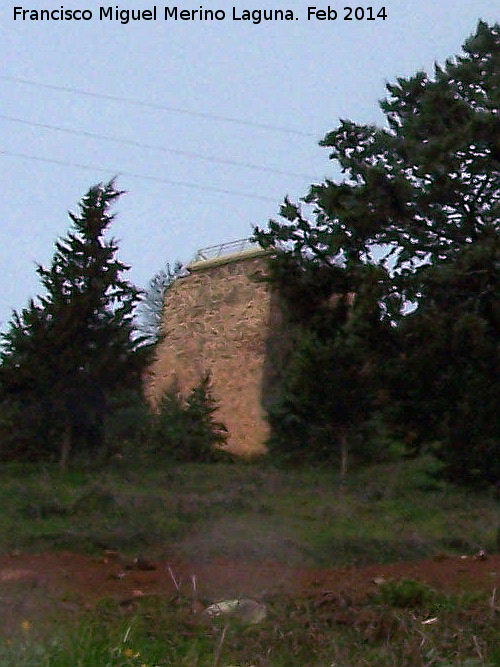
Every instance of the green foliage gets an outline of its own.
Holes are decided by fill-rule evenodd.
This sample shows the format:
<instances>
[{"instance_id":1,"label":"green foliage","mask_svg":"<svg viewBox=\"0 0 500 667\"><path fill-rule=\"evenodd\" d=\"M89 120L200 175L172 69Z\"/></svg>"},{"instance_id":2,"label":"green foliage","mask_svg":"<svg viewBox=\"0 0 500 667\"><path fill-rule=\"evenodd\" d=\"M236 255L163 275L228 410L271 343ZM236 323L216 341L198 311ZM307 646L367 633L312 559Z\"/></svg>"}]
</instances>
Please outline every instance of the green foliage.
<instances>
[{"instance_id":1,"label":"green foliage","mask_svg":"<svg viewBox=\"0 0 500 667\"><path fill-rule=\"evenodd\" d=\"M103 442L103 420L108 410L110 398L117 389L138 384L142 361L133 341L133 309L138 299L138 291L121 276L129 268L116 259L117 245L114 239L107 240L105 236L114 216L109 213L109 208L121 194L111 182L91 188L79 205L79 214L70 213L72 228L66 238L56 241L52 265L48 268L38 265L37 272L46 291L19 313L14 312L9 329L3 336L3 347L0 358L0 399L2 418L10 417L11 436L2 442L1 451L3 457L23 456L43 458L58 457L63 465L72 450L97 451Z\"/></svg>"},{"instance_id":2,"label":"green foliage","mask_svg":"<svg viewBox=\"0 0 500 667\"><path fill-rule=\"evenodd\" d=\"M54 465L7 463L0 469L0 505L10 509L0 516L0 553L18 550L40 552L65 549L98 555L103 548L116 548L128 556L165 555L165 544L187 562L201 558L207 561L224 559L251 562L273 561L290 565L321 567L366 565L429 558L438 553L472 555L482 548L489 554L497 551L497 533L500 502L489 492L469 492L428 476L436 462L426 459L365 467L359 471L353 470L345 481L325 466L282 470L260 464L197 463L180 464L152 455L148 458L131 450L100 468L74 467L62 474Z\"/></svg>"},{"instance_id":3,"label":"green foliage","mask_svg":"<svg viewBox=\"0 0 500 667\"><path fill-rule=\"evenodd\" d=\"M495 482L500 474L500 420L496 403L500 390L500 283L497 275L500 261L500 26L479 22L475 33L464 43L463 54L435 68L433 77L422 71L387 85L387 97L380 103L387 122L384 128L344 120L321 141L341 168L345 178L313 185L303 201L313 209L309 220L298 205L286 199L281 209L281 221L270 221L268 230L256 229L255 238L264 247L274 251L269 277L289 306L291 322L301 330L300 345L291 345L273 401L268 404L273 448L301 450L306 460L322 459L340 433L351 442L363 438L370 448L374 440L362 436L367 422L378 425L389 441L398 436L413 454L431 443L445 464L444 471L458 482ZM319 444L312 444L310 434L317 428ZM347 313L338 306L350 303Z\"/></svg>"},{"instance_id":4,"label":"green foliage","mask_svg":"<svg viewBox=\"0 0 500 667\"><path fill-rule=\"evenodd\" d=\"M355 293L334 291L343 271L346 286L353 286L352 271L337 268L328 279L328 270L313 264L310 270L301 268L292 258L279 256L272 268L272 280L276 279L285 304L284 312L289 326L287 333L293 341L282 365L280 378L273 399L268 402L268 414L271 427L270 450L273 456L288 463L327 462L338 464L345 475L348 464L384 459L389 455L391 437L382 420L376 417L385 398L380 389L385 360L393 345L394 333L388 321L381 320L378 301L379 283L385 277L376 267L368 266L356 268L358 289ZM283 280L290 269L291 280L287 286ZM319 278L319 289L313 289ZM292 299L295 293L300 294L297 300Z\"/></svg>"},{"instance_id":5,"label":"green foliage","mask_svg":"<svg viewBox=\"0 0 500 667\"><path fill-rule=\"evenodd\" d=\"M50 426L41 404L37 404L27 408L23 402L13 397L8 397L0 405L0 460L37 460L44 454L50 458L52 452L50 446Z\"/></svg>"},{"instance_id":6,"label":"green foliage","mask_svg":"<svg viewBox=\"0 0 500 667\"><path fill-rule=\"evenodd\" d=\"M411 579L402 579L398 581L388 581L380 583L378 591L374 598L376 602L400 608L410 608L428 606L436 597L435 591L422 582Z\"/></svg>"},{"instance_id":7,"label":"green foliage","mask_svg":"<svg viewBox=\"0 0 500 667\"><path fill-rule=\"evenodd\" d=\"M265 596L269 617L257 625L245 627L233 622L207 619L204 615L192 613L193 601L189 591L183 586L179 594L168 599L149 596L133 605L131 611L114 601L103 602L79 617L75 622L59 621L51 637L38 643L33 636L35 628L25 626L24 639L0 643L0 660L5 667L73 667L94 667L99 664L108 667L201 667L265 665L269 667L324 667L333 665L372 666L433 664L437 667L492 667L498 664L498 640L499 622L496 616L489 618L490 611L484 601L463 600L458 604L448 604L432 619L422 617L420 609L409 605L396 609L375 606L364 601L354 603L339 596L313 593L306 599L284 595Z\"/></svg>"},{"instance_id":8,"label":"green foliage","mask_svg":"<svg viewBox=\"0 0 500 667\"><path fill-rule=\"evenodd\" d=\"M373 398L370 394L370 370L363 367L364 360L359 352L363 350L354 344L350 345L341 331L333 340L322 340L316 333L304 332L287 367L283 383L281 400L275 402L270 410L269 418L273 434L269 443L272 454L289 463L324 462L340 462L342 457L342 447L347 446L344 437L351 447L356 445L356 434L360 433L369 416Z\"/></svg>"},{"instance_id":9,"label":"green foliage","mask_svg":"<svg viewBox=\"0 0 500 667\"><path fill-rule=\"evenodd\" d=\"M428 267L423 271L426 297L416 312L406 317L399 330L402 353L392 368L389 383L398 401L393 404L393 420L405 421L413 435L413 439L420 444L434 440L441 444L434 450L445 464L445 473L457 481L475 484L481 482L496 483L500 473L500 419L498 413L500 350L498 341L499 321L495 312L500 295L498 280L494 268L498 256L497 241L483 242L464 249L453 263L440 268Z\"/></svg>"},{"instance_id":10,"label":"green foliage","mask_svg":"<svg viewBox=\"0 0 500 667\"><path fill-rule=\"evenodd\" d=\"M154 418L150 407L139 389L126 389L116 393L110 398L109 409L105 417L103 428L104 432L105 452L107 457L120 457L126 454L132 454L137 456L140 451L147 449L152 422Z\"/></svg>"},{"instance_id":11,"label":"green foliage","mask_svg":"<svg viewBox=\"0 0 500 667\"><path fill-rule=\"evenodd\" d=\"M163 394L156 408L156 413L152 418L152 427L150 437L150 446L156 452L178 461L189 462L208 462L219 461L229 456L221 450L227 439L227 429L221 422L217 421L214 414L218 408L211 392L210 383L210 376L207 372L202 378L199 384L192 389L185 399L176 388L172 388Z\"/></svg>"},{"instance_id":12,"label":"green foliage","mask_svg":"<svg viewBox=\"0 0 500 667\"><path fill-rule=\"evenodd\" d=\"M126 605L121 599L104 601L88 609L79 596L43 585L26 586L26 582L7 582L2 589L2 604L9 612L0 631L0 664L4 667L55 667L111 665L115 667L214 666L216 653L219 666L322 667L329 665L375 666L432 664L438 667L497 664L500 617L494 606L493 584L480 595L435 591L417 580L387 582L381 586L381 597L361 597L365 584L356 580L352 566L359 563L390 561L442 552L445 538L457 541L455 554L472 553L500 511L499 501L487 493L470 493L442 481L428 485L436 462L426 459L368 468L353 473L343 485L332 471L315 468L283 471L260 465L177 465L169 467L125 457L118 467L109 466L98 473L78 468L62 474L53 466L6 464L0 469L0 505L10 508L0 516L0 550L89 549L96 556L104 546L118 549L126 562L136 555L165 558L165 549L181 591L156 597L148 593ZM257 598L267 604L268 616L260 625L244 627L223 618L213 623L192 604L195 593L189 573L181 577L170 555L173 548L184 563L241 560L248 581L249 560L257 571L263 561L283 562L289 566L350 566L340 571L338 587L314 585L290 597L282 592L279 580ZM202 574L199 570L196 580L201 602L219 585ZM329 534L328 551L319 552L320 537L326 545ZM473 570L484 565L468 561ZM495 545L481 542L489 552ZM206 604L222 599L208 597Z\"/></svg>"}]
</instances>

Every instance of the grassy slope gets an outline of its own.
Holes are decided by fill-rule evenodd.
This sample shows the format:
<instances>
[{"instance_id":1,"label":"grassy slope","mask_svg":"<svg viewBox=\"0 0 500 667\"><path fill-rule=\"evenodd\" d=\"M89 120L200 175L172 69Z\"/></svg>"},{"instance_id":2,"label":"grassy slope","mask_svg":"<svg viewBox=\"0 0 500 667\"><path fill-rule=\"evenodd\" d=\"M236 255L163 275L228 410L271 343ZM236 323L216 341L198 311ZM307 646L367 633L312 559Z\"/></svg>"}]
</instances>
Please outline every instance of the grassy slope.
<instances>
[{"instance_id":1,"label":"grassy slope","mask_svg":"<svg viewBox=\"0 0 500 667\"><path fill-rule=\"evenodd\" d=\"M325 470L286 471L255 465L133 465L124 463L102 471L74 471L61 475L56 469L33 467L4 467L0 473L0 505L8 510L0 513L0 552L12 550L74 549L95 552L104 547L117 548L124 552L160 555L167 544L188 558L211 558L217 556L250 560L264 559L326 566L419 559L443 551L462 553L482 548L495 552L500 504L493 494L459 490L435 479L429 473L433 462L422 460L368 468L352 474L344 485L335 473Z\"/></svg>"},{"instance_id":2,"label":"grassy slope","mask_svg":"<svg viewBox=\"0 0 500 667\"><path fill-rule=\"evenodd\" d=\"M433 463L427 460L379 466L354 473L344 485L335 473L323 470L283 471L255 465L176 466L117 464L115 468L96 472L74 471L61 475L53 469L5 467L0 474L0 502L5 511L0 514L0 551L68 548L98 551L104 546L116 547L123 552L161 555L168 544L189 558L221 556L243 559L270 559L307 564L336 565L418 558L444 551L495 550L500 505L492 493L462 492L429 476ZM129 615L110 602L90 612L75 625L58 625L51 642L38 645L27 629L25 638L0 644L0 665L7 667L39 666L122 667L184 666L189 667L328 667L410 665L462 666L500 665L500 619L487 600L444 597L425 590L415 601L411 583L411 601L407 589L389 589L378 599L341 610L344 620L338 621L338 605L317 607L311 599L268 599L269 619L254 628L214 625L193 618L187 598L145 600ZM432 617L439 618L436 624L421 623Z\"/></svg>"}]
</instances>

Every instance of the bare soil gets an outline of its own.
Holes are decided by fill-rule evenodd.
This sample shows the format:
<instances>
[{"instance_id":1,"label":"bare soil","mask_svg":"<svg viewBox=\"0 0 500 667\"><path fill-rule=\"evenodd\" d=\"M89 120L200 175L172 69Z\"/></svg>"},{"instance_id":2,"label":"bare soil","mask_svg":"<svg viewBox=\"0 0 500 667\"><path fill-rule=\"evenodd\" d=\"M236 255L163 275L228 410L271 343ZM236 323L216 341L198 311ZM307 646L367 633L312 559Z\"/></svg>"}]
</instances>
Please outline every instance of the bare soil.
<instances>
[{"instance_id":1,"label":"bare soil","mask_svg":"<svg viewBox=\"0 0 500 667\"><path fill-rule=\"evenodd\" d=\"M193 596L201 604L238 596L249 596L259 599L277 595L294 596L337 596L359 603L376 590L377 579L398 580L409 577L444 592L483 591L491 593L500 584L500 556L437 557L433 560L368 566L360 568L306 569L271 562L249 563L218 560L207 563L190 564L176 559L153 561L137 559L128 562L115 553L104 553L99 558L68 552L18 553L0 556L0 634L15 632L24 621L40 625L54 617L54 613L72 615L90 608L100 600L110 598L127 607L143 596L156 595L172 596L180 593Z\"/></svg>"}]
</instances>

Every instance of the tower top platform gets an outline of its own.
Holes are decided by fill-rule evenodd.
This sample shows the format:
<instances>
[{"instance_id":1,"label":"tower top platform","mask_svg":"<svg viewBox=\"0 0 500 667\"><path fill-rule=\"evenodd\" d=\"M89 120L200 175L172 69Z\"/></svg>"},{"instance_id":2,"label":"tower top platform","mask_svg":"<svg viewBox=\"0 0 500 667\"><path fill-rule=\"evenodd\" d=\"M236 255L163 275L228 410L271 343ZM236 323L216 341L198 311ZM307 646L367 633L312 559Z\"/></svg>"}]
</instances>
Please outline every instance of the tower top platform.
<instances>
[{"instance_id":1,"label":"tower top platform","mask_svg":"<svg viewBox=\"0 0 500 667\"><path fill-rule=\"evenodd\" d=\"M194 258L185 268L190 272L194 272L238 261L267 255L268 251L262 248L255 242L247 238L206 247L198 250Z\"/></svg>"}]
</instances>

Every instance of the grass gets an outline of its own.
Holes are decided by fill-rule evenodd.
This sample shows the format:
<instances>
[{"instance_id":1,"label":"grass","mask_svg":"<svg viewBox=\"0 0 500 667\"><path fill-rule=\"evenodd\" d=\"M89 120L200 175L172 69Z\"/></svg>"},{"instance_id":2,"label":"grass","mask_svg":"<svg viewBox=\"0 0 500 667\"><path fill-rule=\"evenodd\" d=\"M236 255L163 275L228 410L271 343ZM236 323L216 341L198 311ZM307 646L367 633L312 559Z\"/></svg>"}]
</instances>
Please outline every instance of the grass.
<instances>
[{"instance_id":1,"label":"grass","mask_svg":"<svg viewBox=\"0 0 500 667\"><path fill-rule=\"evenodd\" d=\"M138 603L135 609L125 614L115 603L105 602L79 620L76 626L61 626L49 642L40 644L26 636L18 642L0 645L0 663L5 667L250 667L341 667L432 666L493 667L500 664L498 641L500 618L492 612L488 600L468 600L449 596L436 599L432 592L419 590L419 584L406 581L384 598L359 605L339 606L338 601L318 598L266 600L269 612L266 620L255 626L244 626L224 620L210 621L202 614L193 614L189 599L178 596L166 600L153 598Z\"/></svg>"},{"instance_id":2,"label":"grass","mask_svg":"<svg viewBox=\"0 0 500 667\"><path fill-rule=\"evenodd\" d=\"M443 551L454 553L472 552L480 548L496 552L500 502L490 493L466 492L436 480L431 476L433 462L429 459L373 467L352 474L345 483L334 472L327 470L279 470L267 466L226 464L204 465L139 465L125 462L105 470L79 470L61 474L55 469L36 466L4 466L0 474L0 504L10 510L0 516L0 551L19 550L68 549L96 552L105 547L118 549L125 553L142 552L160 556L164 544L174 545L181 555L200 554L240 558L281 560L300 564L330 566L418 559Z\"/></svg>"},{"instance_id":3,"label":"grass","mask_svg":"<svg viewBox=\"0 0 500 667\"><path fill-rule=\"evenodd\" d=\"M362 469L341 480L336 472L325 469L282 470L263 464L174 465L123 460L105 469L76 469L62 474L52 467L5 465L0 472L0 505L9 510L0 513L0 552L69 549L98 554L104 548L115 548L125 555L162 556L167 546L187 559L269 560L304 566L339 566L418 559L445 552L458 554L497 550L500 503L493 492L464 491L434 477L435 463L430 458ZM438 594L417 581L406 580L382 585L377 596L355 603L336 599L271 597L264 600L269 610L268 618L257 626L243 627L233 623L210 622L202 615L193 613L189 597L145 598L126 611L110 600L70 622L56 619L49 633L37 633L36 627L19 625L18 632L0 641L0 665L7 667L122 667L342 667L371 666L500 667L500 617L489 599Z\"/></svg>"}]
</instances>

